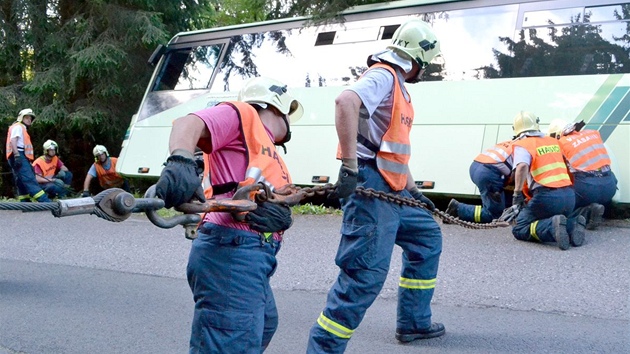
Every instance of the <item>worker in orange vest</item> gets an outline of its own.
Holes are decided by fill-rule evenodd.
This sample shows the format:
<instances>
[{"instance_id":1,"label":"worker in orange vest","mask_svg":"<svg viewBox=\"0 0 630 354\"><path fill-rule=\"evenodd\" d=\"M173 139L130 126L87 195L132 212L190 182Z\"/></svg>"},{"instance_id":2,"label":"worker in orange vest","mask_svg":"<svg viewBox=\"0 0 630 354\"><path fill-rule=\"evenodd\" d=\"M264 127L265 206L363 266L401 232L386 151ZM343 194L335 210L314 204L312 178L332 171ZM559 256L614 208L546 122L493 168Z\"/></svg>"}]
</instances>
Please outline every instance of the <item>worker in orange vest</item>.
<instances>
[{"instance_id":1,"label":"worker in orange vest","mask_svg":"<svg viewBox=\"0 0 630 354\"><path fill-rule=\"evenodd\" d=\"M96 145L93 150L95 161L90 168L84 181L82 197L87 197L91 195L89 189L92 179L97 178L102 189L105 190L111 188L121 188L128 192L129 192L129 186L127 180L116 172L117 157L110 157L106 147L102 145Z\"/></svg>"},{"instance_id":2,"label":"worker in orange vest","mask_svg":"<svg viewBox=\"0 0 630 354\"><path fill-rule=\"evenodd\" d=\"M493 220L499 218L506 207L504 189L511 179L512 169L512 140L499 143L492 147L485 150L476 157L472 163L469 169L470 178L479 190L480 196L482 201L482 205L475 205L462 203L453 198L449 203L446 212L451 215L457 217L462 220L480 223L489 223Z\"/></svg>"},{"instance_id":3,"label":"worker in orange vest","mask_svg":"<svg viewBox=\"0 0 630 354\"><path fill-rule=\"evenodd\" d=\"M583 244L585 236L585 226L586 222L583 216L571 216L575 203L575 194L562 153L556 139L547 136L539 130L539 119L531 112L521 111L514 117L513 128L515 137L513 155L515 185L512 205L519 210L512 232L516 239L524 241L543 242L554 242L561 250L566 250L573 246L578 247Z\"/></svg>"},{"instance_id":4,"label":"worker in orange vest","mask_svg":"<svg viewBox=\"0 0 630 354\"><path fill-rule=\"evenodd\" d=\"M557 139L572 177L576 195L575 213L580 214L586 218L586 229L592 230L601 224L606 205L609 205L617 189L617 179L610 167L611 159L598 131L594 130L583 130L584 122L571 123L558 119L552 121L548 130L548 135Z\"/></svg>"},{"instance_id":5,"label":"worker in orange vest","mask_svg":"<svg viewBox=\"0 0 630 354\"><path fill-rule=\"evenodd\" d=\"M19 193L18 198L21 202L27 202L34 200L41 202L50 202L50 200L44 191L37 182L31 163L34 159L34 151L30 136L27 131L35 118L35 115L31 109L24 109L19 112L16 122L11 125L8 130L6 142L6 157L13 174L14 179Z\"/></svg>"},{"instance_id":6,"label":"worker in orange vest","mask_svg":"<svg viewBox=\"0 0 630 354\"><path fill-rule=\"evenodd\" d=\"M37 181L50 198L58 197L63 198L71 189L70 185L72 181L73 175L57 155L58 145L54 140L47 140L43 145L44 154L36 159L32 163L35 175Z\"/></svg>"}]
</instances>

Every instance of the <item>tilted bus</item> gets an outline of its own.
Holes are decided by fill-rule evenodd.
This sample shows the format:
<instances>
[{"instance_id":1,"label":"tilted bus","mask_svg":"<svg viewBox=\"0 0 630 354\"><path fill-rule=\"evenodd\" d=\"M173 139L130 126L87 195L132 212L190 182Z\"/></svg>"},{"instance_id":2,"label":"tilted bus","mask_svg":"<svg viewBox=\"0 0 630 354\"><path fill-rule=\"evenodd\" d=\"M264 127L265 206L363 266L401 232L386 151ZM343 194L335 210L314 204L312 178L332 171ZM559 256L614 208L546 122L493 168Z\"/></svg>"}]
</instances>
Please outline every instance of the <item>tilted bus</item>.
<instances>
[{"instance_id":1,"label":"tilted bus","mask_svg":"<svg viewBox=\"0 0 630 354\"><path fill-rule=\"evenodd\" d=\"M289 84L291 92L304 104L305 114L292 128L293 136L283 156L297 185L314 185L335 181L340 163L334 158L338 142L334 124L334 98L367 69L366 60L369 55L386 47L397 27L409 17L419 17L431 23L441 42L442 60L430 66L424 82L407 86L416 110L411 133L412 149L410 168L416 179L435 183L428 195L475 196L479 192L470 180L468 170L473 158L485 148L512 137L512 119L521 110L532 111L539 117L542 130L554 119L587 122L587 128L599 130L613 158L613 169L619 181L619 189L614 201L630 204L630 3L605 0L510 1L506 0L426 1L400 1L357 7L345 12L345 23L314 25L305 18L294 18L179 33L151 57L155 71L137 113L133 117L124 140L117 167L119 172L129 177L158 177L169 153L168 142L172 121L179 117L226 100L234 100L242 84L252 76L268 76Z\"/></svg>"}]
</instances>

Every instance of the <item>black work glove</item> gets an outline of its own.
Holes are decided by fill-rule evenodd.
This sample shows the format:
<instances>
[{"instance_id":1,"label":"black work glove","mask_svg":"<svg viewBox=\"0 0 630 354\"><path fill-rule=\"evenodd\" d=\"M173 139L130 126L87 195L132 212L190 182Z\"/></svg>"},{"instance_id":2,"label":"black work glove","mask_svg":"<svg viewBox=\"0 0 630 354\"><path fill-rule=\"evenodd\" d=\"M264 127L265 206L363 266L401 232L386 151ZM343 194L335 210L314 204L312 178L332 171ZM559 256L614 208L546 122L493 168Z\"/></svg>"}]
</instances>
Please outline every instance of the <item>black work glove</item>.
<instances>
[{"instance_id":1,"label":"black work glove","mask_svg":"<svg viewBox=\"0 0 630 354\"><path fill-rule=\"evenodd\" d=\"M18 156L14 155L14 164L13 164L16 169L20 169L22 165L23 162L21 156Z\"/></svg>"},{"instance_id":2,"label":"black work glove","mask_svg":"<svg viewBox=\"0 0 630 354\"><path fill-rule=\"evenodd\" d=\"M253 230L261 232L277 232L287 230L292 224L291 209L287 205L268 202L264 202L260 204L259 203L256 209L247 213L245 220Z\"/></svg>"},{"instance_id":3,"label":"black work glove","mask_svg":"<svg viewBox=\"0 0 630 354\"><path fill-rule=\"evenodd\" d=\"M82 192L81 197L90 197L90 192L86 190Z\"/></svg>"},{"instance_id":4,"label":"black work glove","mask_svg":"<svg viewBox=\"0 0 630 354\"><path fill-rule=\"evenodd\" d=\"M415 187L409 191L414 199L421 202L425 204L428 210L433 211L435 210L435 206L433 202L427 197L416 187Z\"/></svg>"},{"instance_id":5,"label":"black work glove","mask_svg":"<svg viewBox=\"0 0 630 354\"><path fill-rule=\"evenodd\" d=\"M345 198L351 195L355 191L357 184L358 168L356 159L342 159L342 165L340 168L337 183L335 184L335 188L332 193L329 194L328 198L332 199L341 198Z\"/></svg>"},{"instance_id":6,"label":"black work glove","mask_svg":"<svg viewBox=\"0 0 630 354\"><path fill-rule=\"evenodd\" d=\"M180 205L189 201L194 197L205 203L205 198L201 182L196 170L197 165L193 159L193 154L185 150L180 149L176 149L168 159L156 185L156 195L165 202L165 207L169 208Z\"/></svg>"},{"instance_id":7,"label":"black work glove","mask_svg":"<svg viewBox=\"0 0 630 354\"><path fill-rule=\"evenodd\" d=\"M522 191L518 191L518 192L515 191L513 195L512 205L515 206L517 206L519 209L524 207L525 203L525 197Z\"/></svg>"}]
</instances>

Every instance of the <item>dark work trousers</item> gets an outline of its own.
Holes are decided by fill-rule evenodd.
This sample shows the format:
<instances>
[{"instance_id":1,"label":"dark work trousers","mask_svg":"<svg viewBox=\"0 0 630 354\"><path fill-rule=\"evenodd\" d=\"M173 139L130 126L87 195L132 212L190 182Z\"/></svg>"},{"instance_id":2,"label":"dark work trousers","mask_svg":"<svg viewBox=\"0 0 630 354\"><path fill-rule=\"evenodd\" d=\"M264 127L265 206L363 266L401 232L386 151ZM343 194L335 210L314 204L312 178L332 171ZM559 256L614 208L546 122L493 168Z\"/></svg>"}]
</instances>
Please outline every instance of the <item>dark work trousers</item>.
<instances>
[{"instance_id":1,"label":"dark work trousers","mask_svg":"<svg viewBox=\"0 0 630 354\"><path fill-rule=\"evenodd\" d=\"M442 234L439 226L428 210L354 193L347 198L342 199L343 217L340 242L335 261L340 270L338 277L328 294L325 308L311 329L306 353L343 353L354 331L359 325L367 310L379 294L387 277L394 245L402 247L402 266L398 291L397 329L407 331L426 329L432 325L430 304L434 291L442 245ZM373 162L359 161L358 186L411 198L408 191L394 192L380 174Z\"/></svg>"},{"instance_id":2,"label":"dark work trousers","mask_svg":"<svg viewBox=\"0 0 630 354\"><path fill-rule=\"evenodd\" d=\"M573 174L574 180L574 186L576 198L575 212L572 214L578 215L585 211L584 209L592 203L600 204L605 206L609 205L617 189L617 178L611 170L606 172L576 172Z\"/></svg>"},{"instance_id":3,"label":"dark work trousers","mask_svg":"<svg viewBox=\"0 0 630 354\"><path fill-rule=\"evenodd\" d=\"M60 198L64 197L69 191L65 185L70 185L72 181L73 176L70 171L65 171L65 176L61 179L64 183L64 187L53 182L48 182L40 185L47 195L51 198L59 197ZM57 177L50 177L50 180Z\"/></svg>"},{"instance_id":4,"label":"dark work trousers","mask_svg":"<svg viewBox=\"0 0 630 354\"><path fill-rule=\"evenodd\" d=\"M575 206L575 193L572 186L557 188L538 187L534 190L531 198L517 216L516 224L511 231L516 239L524 241L545 242L556 242L553 235L552 217L556 215L562 215L569 217ZM567 219L567 231L571 234L576 221L576 216Z\"/></svg>"},{"instance_id":5,"label":"dark work trousers","mask_svg":"<svg viewBox=\"0 0 630 354\"><path fill-rule=\"evenodd\" d=\"M495 219L499 218L506 207L503 189L504 189L505 177L498 169L491 165L473 161L469 169L470 177L473 183L478 187L480 195L482 201L482 205L474 205L459 203L458 208L458 217L463 220L479 223L488 223Z\"/></svg>"},{"instance_id":6,"label":"dark work trousers","mask_svg":"<svg viewBox=\"0 0 630 354\"><path fill-rule=\"evenodd\" d=\"M36 179L32 166L30 162L22 152L18 158L20 159L21 165L17 167L16 162L15 155L13 154L9 157L8 162L13 174L14 180L17 186L19 195L18 198L21 201L26 202L30 199L36 200L39 202L51 202L46 193L40 186Z\"/></svg>"},{"instance_id":7,"label":"dark work trousers","mask_svg":"<svg viewBox=\"0 0 630 354\"><path fill-rule=\"evenodd\" d=\"M275 240L265 241L257 234L204 222L199 229L198 236L192 243L187 270L188 282L193 294L195 306L190 343L190 353L223 353L246 354L261 353L267 347L278 326L278 315L274 297L269 282L276 268L276 256L281 244Z\"/></svg>"}]
</instances>

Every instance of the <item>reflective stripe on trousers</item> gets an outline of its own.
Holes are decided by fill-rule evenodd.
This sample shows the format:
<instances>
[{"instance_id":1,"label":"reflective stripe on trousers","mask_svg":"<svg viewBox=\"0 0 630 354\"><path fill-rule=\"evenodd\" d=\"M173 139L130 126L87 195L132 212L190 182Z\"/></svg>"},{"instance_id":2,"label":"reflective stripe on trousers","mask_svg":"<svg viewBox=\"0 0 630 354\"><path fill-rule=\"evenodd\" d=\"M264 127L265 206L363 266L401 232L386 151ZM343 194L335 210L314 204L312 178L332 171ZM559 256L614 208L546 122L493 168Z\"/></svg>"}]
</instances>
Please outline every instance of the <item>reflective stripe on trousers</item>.
<instances>
[{"instance_id":1,"label":"reflective stripe on trousers","mask_svg":"<svg viewBox=\"0 0 630 354\"><path fill-rule=\"evenodd\" d=\"M395 243L403 249L402 268L398 290L397 329L410 330L428 328L431 323L431 313L430 302L433 295L442 245L442 235L439 226L429 211L421 208L400 205L382 200L354 194L342 201L344 214L339 248L335 260L340 269L339 277L328 294L326 306L311 329L307 353L343 353L354 331L359 325L369 307L379 294L386 279ZM393 192L373 165L359 162L359 186L389 193ZM401 191L400 196L411 197L407 191Z\"/></svg>"},{"instance_id":2,"label":"reflective stripe on trousers","mask_svg":"<svg viewBox=\"0 0 630 354\"><path fill-rule=\"evenodd\" d=\"M534 190L532 198L520 212L517 217L516 224L512 230L513 235L517 240L540 242L556 242L553 236L552 219L553 215L564 215L568 217L573 210L575 203L575 194L572 186L560 188L552 188L540 187ZM575 221L572 218L567 221L567 225Z\"/></svg>"},{"instance_id":3,"label":"reflective stripe on trousers","mask_svg":"<svg viewBox=\"0 0 630 354\"><path fill-rule=\"evenodd\" d=\"M488 165L473 161L469 169L470 177L472 181L478 188L482 202L482 206L459 203L458 210L458 217L463 220L480 223L488 223L500 217L506 206L503 190L504 186L504 180L503 176L498 169Z\"/></svg>"}]
</instances>

